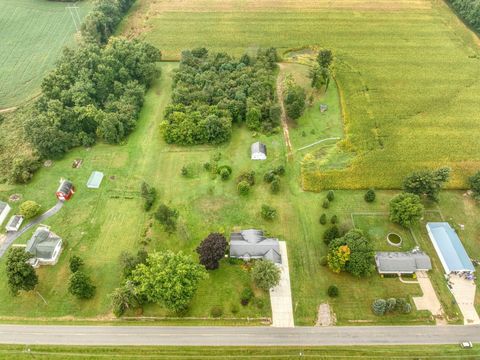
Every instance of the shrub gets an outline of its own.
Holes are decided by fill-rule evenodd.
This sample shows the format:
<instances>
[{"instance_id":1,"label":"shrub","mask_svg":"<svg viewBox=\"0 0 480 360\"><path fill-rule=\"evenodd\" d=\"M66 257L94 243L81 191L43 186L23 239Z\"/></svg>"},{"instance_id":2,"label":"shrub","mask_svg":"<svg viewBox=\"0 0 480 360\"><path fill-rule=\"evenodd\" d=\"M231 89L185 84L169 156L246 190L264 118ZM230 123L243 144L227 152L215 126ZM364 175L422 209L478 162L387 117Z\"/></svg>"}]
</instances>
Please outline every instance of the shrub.
<instances>
[{"instance_id":1,"label":"shrub","mask_svg":"<svg viewBox=\"0 0 480 360\"><path fill-rule=\"evenodd\" d=\"M322 256L320 259L320 265L323 266L327 266L328 264L328 260L327 256Z\"/></svg>"},{"instance_id":2,"label":"shrub","mask_svg":"<svg viewBox=\"0 0 480 360\"><path fill-rule=\"evenodd\" d=\"M111 303L114 315L117 317L119 317L123 315L127 309L132 309L138 307L139 303L133 286L130 281L123 286L115 289L114 292L110 295L111 299Z\"/></svg>"},{"instance_id":3,"label":"shrub","mask_svg":"<svg viewBox=\"0 0 480 360\"><path fill-rule=\"evenodd\" d=\"M268 183L270 183L275 179L275 175L276 175L274 171L271 170L267 172L264 175L264 181Z\"/></svg>"},{"instance_id":4,"label":"shrub","mask_svg":"<svg viewBox=\"0 0 480 360\"><path fill-rule=\"evenodd\" d=\"M327 222L327 217L325 213L324 213L320 216L319 220L320 224L325 225Z\"/></svg>"},{"instance_id":5,"label":"shrub","mask_svg":"<svg viewBox=\"0 0 480 360\"><path fill-rule=\"evenodd\" d=\"M412 308L410 303L404 298L398 298L397 300L396 298L396 303L395 310L401 313L406 314L411 312Z\"/></svg>"},{"instance_id":6,"label":"shrub","mask_svg":"<svg viewBox=\"0 0 480 360\"><path fill-rule=\"evenodd\" d=\"M365 194L364 196L364 200L367 202L371 203L371 202L375 201L376 195L375 191L372 189L368 189Z\"/></svg>"},{"instance_id":7,"label":"shrub","mask_svg":"<svg viewBox=\"0 0 480 360\"><path fill-rule=\"evenodd\" d=\"M246 171L242 173L241 173L237 179L237 183L239 183L243 181L246 181L250 186L254 186L255 184L255 171Z\"/></svg>"},{"instance_id":8,"label":"shrub","mask_svg":"<svg viewBox=\"0 0 480 360\"><path fill-rule=\"evenodd\" d=\"M408 314L412 311L412 307L410 303L407 302L403 307L402 309L402 313L404 314Z\"/></svg>"},{"instance_id":9,"label":"shrub","mask_svg":"<svg viewBox=\"0 0 480 360\"><path fill-rule=\"evenodd\" d=\"M335 285L330 285L328 288L327 293L329 297L338 297L339 293L339 290L337 286Z\"/></svg>"},{"instance_id":10,"label":"shrub","mask_svg":"<svg viewBox=\"0 0 480 360\"><path fill-rule=\"evenodd\" d=\"M160 222L164 229L168 233L173 233L176 229L176 225L179 214L177 210L169 207L165 204L161 204L157 210L155 214L155 218Z\"/></svg>"},{"instance_id":11,"label":"shrub","mask_svg":"<svg viewBox=\"0 0 480 360\"><path fill-rule=\"evenodd\" d=\"M244 180L237 184L237 190L240 195L244 196L248 195L248 194L250 190L250 186L248 182Z\"/></svg>"},{"instance_id":12,"label":"shrub","mask_svg":"<svg viewBox=\"0 0 480 360\"><path fill-rule=\"evenodd\" d=\"M327 194L327 200L330 201L330 202L334 200L334 192L333 190L329 190Z\"/></svg>"},{"instance_id":13,"label":"shrub","mask_svg":"<svg viewBox=\"0 0 480 360\"><path fill-rule=\"evenodd\" d=\"M268 220L274 220L277 216L277 210L274 208L266 204L263 204L261 208L261 215L263 219Z\"/></svg>"},{"instance_id":14,"label":"shrub","mask_svg":"<svg viewBox=\"0 0 480 360\"><path fill-rule=\"evenodd\" d=\"M257 287L265 291L267 291L278 284L280 280L280 270L272 261L266 260L256 261L254 266L252 270L252 278Z\"/></svg>"},{"instance_id":15,"label":"shrub","mask_svg":"<svg viewBox=\"0 0 480 360\"><path fill-rule=\"evenodd\" d=\"M396 307L396 299L394 298L390 298L386 300L386 311L387 313L391 313L391 312L395 311Z\"/></svg>"},{"instance_id":16,"label":"shrub","mask_svg":"<svg viewBox=\"0 0 480 360\"><path fill-rule=\"evenodd\" d=\"M207 162L203 164L203 167L205 171L211 171L212 167L212 166L210 162Z\"/></svg>"},{"instance_id":17,"label":"shrub","mask_svg":"<svg viewBox=\"0 0 480 360\"><path fill-rule=\"evenodd\" d=\"M341 237L341 235L339 229L336 225L333 225L325 231L323 235L323 239L324 243L328 245L333 240L337 238Z\"/></svg>"},{"instance_id":18,"label":"shrub","mask_svg":"<svg viewBox=\"0 0 480 360\"><path fill-rule=\"evenodd\" d=\"M387 303L386 300L382 299L376 299L372 304L372 310L375 315L379 316L383 316L385 313L387 307Z\"/></svg>"},{"instance_id":19,"label":"shrub","mask_svg":"<svg viewBox=\"0 0 480 360\"><path fill-rule=\"evenodd\" d=\"M232 303L230 307L230 312L233 314L237 314L239 311L240 310L238 305L236 303Z\"/></svg>"},{"instance_id":20,"label":"shrub","mask_svg":"<svg viewBox=\"0 0 480 360\"><path fill-rule=\"evenodd\" d=\"M79 299L88 299L92 298L95 294L96 287L93 284L89 276L85 274L82 270L78 270L71 275L69 281L69 286L68 291L73 295Z\"/></svg>"},{"instance_id":21,"label":"shrub","mask_svg":"<svg viewBox=\"0 0 480 360\"><path fill-rule=\"evenodd\" d=\"M283 176L285 173L285 169L284 165L280 165L273 170L276 175Z\"/></svg>"},{"instance_id":22,"label":"shrub","mask_svg":"<svg viewBox=\"0 0 480 360\"><path fill-rule=\"evenodd\" d=\"M265 307L265 301L261 298L256 298L255 300L255 304L257 308L261 310L262 309Z\"/></svg>"},{"instance_id":23,"label":"shrub","mask_svg":"<svg viewBox=\"0 0 480 360\"><path fill-rule=\"evenodd\" d=\"M149 211L152 207L156 199L156 189L148 184L144 181L143 180L141 187L141 195L144 199L144 207L145 211Z\"/></svg>"},{"instance_id":24,"label":"shrub","mask_svg":"<svg viewBox=\"0 0 480 360\"><path fill-rule=\"evenodd\" d=\"M469 182L470 188L473 193L474 197L479 198L480 198L480 171L479 171L471 177L469 178Z\"/></svg>"},{"instance_id":25,"label":"shrub","mask_svg":"<svg viewBox=\"0 0 480 360\"><path fill-rule=\"evenodd\" d=\"M270 190L272 194L275 194L279 192L280 190L280 180L278 176L275 176L275 179L271 182L270 186Z\"/></svg>"},{"instance_id":26,"label":"shrub","mask_svg":"<svg viewBox=\"0 0 480 360\"><path fill-rule=\"evenodd\" d=\"M226 169L224 168L220 170L219 173L222 180L228 180L229 176L230 176L230 172Z\"/></svg>"},{"instance_id":27,"label":"shrub","mask_svg":"<svg viewBox=\"0 0 480 360\"><path fill-rule=\"evenodd\" d=\"M241 304L244 306L246 306L254 296L254 294L251 288L250 287L246 287L242 290L241 297Z\"/></svg>"},{"instance_id":28,"label":"shrub","mask_svg":"<svg viewBox=\"0 0 480 360\"><path fill-rule=\"evenodd\" d=\"M338 222L338 218L337 215L333 215L330 221L332 225L333 224L336 224Z\"/></svg>"},{"instance_id":29,"label":"shrub","mask_svg":"<svg viewBox=\"0 0 480 360\"><path fill-rule=\"evenodd\" d=\"M69 267L71 272L74 273L80 269L84 264L84 263L83 259L76 255L73 255L69 260Z\"/></svg>"},{"instance_id":30,"label":"shrub","mask_svg":"<svg viewBox=\"0 0 480 360\"><path fill-rule=\"evenodd\" d=\"M215 318L221 317L223 314L223 308L221 306L215 305L217 306L213 306L210 311L211 316Z\"/></svg>"},{"instance_id":31,"label":"shrub","mask_svg":"<svg viewBox=\"0 0 480 360\"><path fill-rule=\"evenodd\" d=\"M33 218L39 214L41 207L39 204L34 201L30 200L26 201L21 204L19 209L20 215L22 215L27 219Z\"/></svg>"},{"instance_id":32,"label":"shrub","mask_svg":"<svg viewBox=\"0 0 480 360\"><path fill-rule=\"evenodd\" d=\"M330 206L330 201L327 199L325 199L322 204L322 206L324 209L328 209Z\"/></svg>"}]
</instances>

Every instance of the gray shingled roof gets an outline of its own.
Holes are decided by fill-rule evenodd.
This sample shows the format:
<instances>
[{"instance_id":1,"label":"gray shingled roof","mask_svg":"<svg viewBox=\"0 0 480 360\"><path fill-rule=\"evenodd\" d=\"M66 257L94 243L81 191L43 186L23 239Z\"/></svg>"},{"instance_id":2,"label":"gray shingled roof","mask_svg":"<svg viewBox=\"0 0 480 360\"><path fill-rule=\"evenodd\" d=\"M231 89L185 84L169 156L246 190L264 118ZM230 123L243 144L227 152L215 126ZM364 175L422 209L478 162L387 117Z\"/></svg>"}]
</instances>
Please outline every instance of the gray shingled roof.
<instances>
[{"instance_id":1,"label":"gray shingled roof","mask_svg":"<svg viewBox=\"0 0 480 360\"><path fill-rule=\"evenodd\" d=\"M38 227L35 232L31 238L27 243L26 247L26 251L32 254L35 258L50 259L53 257L53 253L56 247L61 240L57 235L49 231L48 227Z\"/></svg>"},{"instance_id":2,"label":"gray shingled roof","mask_svg":"<svg viewBox=\"0 0 480 360\"><path fill-rule=\"evenodd\" d=\"M281 263L280 249L278 239L265 237L262 230L249 229L236 233L231 233L230 242L230 256L234 258L241 258L245 260L256 259L266 259L276 263Z\"/></svg>"},{"instance_id":3,"label":"gray shingled roof","mask_svg":"<svg viewBox=\"0 0 480 360\"><path fill-rule=\"evenodd\" d=\"M413 273L419 270L429 270L432 268L429 256L419 250L414 252L376 252L375 259L379 273Z\"/></svg>"},{"instance_id":4,"label":"gray shingled roof","mask_svg":"<svg viewBox=\"0 0 480 360\"><path fill-rule=\"evenodd\" d=\"M267 153L266 145L263 145L265 144L258 142L256 142L251 145L251 151L252 153L256 153L260 152L266 155Z\"/></svg>"}]
</instances>

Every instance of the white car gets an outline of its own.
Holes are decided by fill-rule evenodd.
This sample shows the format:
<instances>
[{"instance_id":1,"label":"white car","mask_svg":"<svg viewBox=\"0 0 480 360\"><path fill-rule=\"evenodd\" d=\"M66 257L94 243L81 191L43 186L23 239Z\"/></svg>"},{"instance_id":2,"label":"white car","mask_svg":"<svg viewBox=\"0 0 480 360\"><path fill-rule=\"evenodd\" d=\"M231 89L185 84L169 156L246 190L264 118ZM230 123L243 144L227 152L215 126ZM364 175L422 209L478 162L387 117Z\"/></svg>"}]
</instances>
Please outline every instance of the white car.
<instances>
[{"instance_id":1,"label":"white car","mask_svg":"<svg viewBox=\"0 0 480 360\"><path fill-rule=\"evenodd\" d=\"M460 343L461 348L468 349L473 348L473 346L472 342L468 341L465 341Z\"/></svg>"}]
</instances>

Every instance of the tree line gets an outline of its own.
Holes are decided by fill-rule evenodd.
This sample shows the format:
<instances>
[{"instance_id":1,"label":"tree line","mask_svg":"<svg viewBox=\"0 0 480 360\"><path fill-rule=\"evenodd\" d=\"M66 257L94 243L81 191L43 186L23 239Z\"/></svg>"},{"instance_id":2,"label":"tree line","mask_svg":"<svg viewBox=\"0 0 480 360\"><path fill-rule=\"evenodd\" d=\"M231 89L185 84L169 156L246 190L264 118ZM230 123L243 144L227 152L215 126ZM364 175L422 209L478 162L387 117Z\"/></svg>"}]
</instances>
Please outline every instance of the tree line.
<instances>
[{"instance_id":1,"label":"tree line","mask_svg":"<svg viewBox=\"0 0 480 360\"><path fill-rule=\"evenodd\" d=\"M90 42L94 42L100 44L106 44L120 22L135 1L136 0L97 0L94 4L93 8L86 17L81 27L81 33L84 40Z\"/></svg>"},{"instance_id":2,"label":"tree line","mask_svg":"<svg viewBox=\"0 0 480 360\"><path fill-rule=\"evenodd\" d=\"M480 33L480 1L476 0L448 0L449 3L456 12L462 18L478 33Z\"/></svg>"},{"instance_id":3,"label":"tree line","mask_svg":"<svg viewBox=\"0 0 480 360\"><path fill-rule=\"evenodd\" d=\"M259 50L255 58L245 54L239 59L235 59L224 53L209 53L205 47L183 52L179 68L174 76L172 102L165 110L164 137L167 142L185 145L202 144L217 144L230 140L233 123L245 123L249 129L256 131L270 132L278 125L280 116L280 109L275 98L275 71L278 58L276 50L272 48Z\"/></svg>"}]
</instances>

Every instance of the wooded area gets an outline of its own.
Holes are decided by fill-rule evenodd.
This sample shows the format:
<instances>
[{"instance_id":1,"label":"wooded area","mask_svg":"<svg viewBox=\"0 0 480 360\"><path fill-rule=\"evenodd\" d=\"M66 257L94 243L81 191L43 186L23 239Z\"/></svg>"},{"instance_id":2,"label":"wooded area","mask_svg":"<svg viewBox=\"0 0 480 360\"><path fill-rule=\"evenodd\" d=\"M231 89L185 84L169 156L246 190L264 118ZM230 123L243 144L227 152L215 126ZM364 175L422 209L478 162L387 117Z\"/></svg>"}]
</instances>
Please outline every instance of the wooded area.
<instances>
[{"instance_id":1,"label":"wooded area","mask_svg":"<svg viewBox=\"0 0 480 360\"><path fill-rule=\"evenodd\" d=\"M209 54L207 49L202 48L189 51L183 51L179 69L174 78L174 87L172 97L172 103L165 111L164 135L166 142L186 145L197 144L217 144L227 141L231 134L232 123L240 123L245 122L249 129L257 131L270 132L279 124L280 109L275 98L275 73L277 58L276 50L272 48L259 50L256 57L244 55L238 60L224 53L215 53Z\"/></svg>"}]
</instances>

